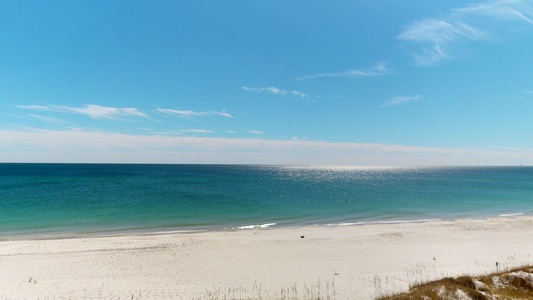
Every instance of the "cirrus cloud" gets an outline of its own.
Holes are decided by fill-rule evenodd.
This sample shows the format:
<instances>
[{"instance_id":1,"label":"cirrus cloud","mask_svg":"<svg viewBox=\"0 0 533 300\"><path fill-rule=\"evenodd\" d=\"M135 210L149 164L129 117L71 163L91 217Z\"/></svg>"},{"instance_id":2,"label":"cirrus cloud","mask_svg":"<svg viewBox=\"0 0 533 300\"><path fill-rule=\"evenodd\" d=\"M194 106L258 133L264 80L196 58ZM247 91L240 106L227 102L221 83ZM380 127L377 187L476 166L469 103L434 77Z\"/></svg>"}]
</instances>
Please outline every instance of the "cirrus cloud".
<instances>
[{"instance_id":1,"label":"cirrus cloud","mask_svg":"<svg viewBox=\"0 0 533 300\"><path fill-rule=\"evenodd\" d=\"M353 78L372 77L390 75L390 71L384 63L379 63L371 68L365 69L352 69L340 72L320 73L316 74L306 75L296 78L296 80L302 81L303 80L307 80L327 77L338 78Z\"/></svg>"},{"instance_id":2,"label":"cirrus cloud","mask_svg":"<svg viewBox=\"0 0 533 300\"><path fill-rule=\"evenodd\" d=\"M80 114L85 115L93 119L116 119L120 117L127 117L131 116L136 117L148 118L148 116L144 113L135 108L131 108L111 107L91 104L87 104L87 105L79 107L59 105L20 105L16 107L27 110L40 111L50 111L62 113L69 113Z\"/></svg>"},{"instance_id":3,"label":"cirrus cloud","mask_svg":"<svg viewBox=\"0 0 533 300\"><path fill-rule=\"evenodd\" d=\"M397 35L397 39L414 44L413 56L419 65L432 65L444 60L454 58L462 45L472 42L488 41L494 39L491 28L504 28L502 21L516 21L533 25L533 2L529 0L500 0L498 1L486 1L450 10L447 14L439 18L428 18L415 21L405 26L403 31Z\"/></svg>"},{"instance_id":4,"label":"cirrus cloud","mask_svg":"<svg viewBox=\"0 0 533 300\"><path fill-rule=\"evenodd\" d=\"M303 98L307 97L307 94L304 93L296 90L287 90L281 89L274 87L258 87L260 88L249 87L243 86L242 89L249 92L260 93L266 93L276 95L281 95L285 96L288 95L297 96Z\"/></svg>"},{"instance_id":5,"label":"cirrus cloud","mask_svg":"<svg viewBox=\"0 0 533 300\"><path fill-rule=\"evenodd\" d=\"M224 110L220 111L206 111L208 112L185 110L177 109L173 109L159 108L159 107L155 109L156 112L161 113L167 115L172 115L186 118L199 117L216 116L220 116L228 118L234 118L234 116Z\"/></svg>"},{"instance_id":6,"label":"cirrus cloud","mask_svg":"<svg viewBox=\"0 0 533 300\"><path fill-rule=\"evenodd\" d=\"M387 100L382 106L385 107L399 105L415 102L420 100L423 97L420 95L416 95L414 96L399 96L393 97Z\"/></svg>"}]
</instances>

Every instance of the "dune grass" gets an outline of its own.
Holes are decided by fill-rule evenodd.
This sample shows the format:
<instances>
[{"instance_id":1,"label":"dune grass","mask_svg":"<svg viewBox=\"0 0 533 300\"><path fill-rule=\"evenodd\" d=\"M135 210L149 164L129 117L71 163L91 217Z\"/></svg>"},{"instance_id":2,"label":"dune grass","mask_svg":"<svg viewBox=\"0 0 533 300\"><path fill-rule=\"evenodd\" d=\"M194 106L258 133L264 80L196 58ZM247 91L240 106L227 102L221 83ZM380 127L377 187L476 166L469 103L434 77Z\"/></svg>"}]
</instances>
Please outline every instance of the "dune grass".
<instances>
[{"instance_id":1,"label":"dune grass","mask_svg":"<svg viewBox=\"0 0 533 300\"><path fill-rule=\"evenodd\" d=\"M250 289L246 289L242 287L234 288L229 288L229 287L207 290L202 297L194 299L203 300L227 300L231 299L240 300L260 300L264 299L289 300L336 300L335 280L331 281L332 282L319 280L313 284L308 285L308 284L299 285L295 283L293 286L275 291L268 291L263 289L260 284L256 284Z\"/></svg>"},{"instance_id":2,"label":"dune grass","mask_svg":"<svg viewBox=\"0 0 533 300\"><path fill-rule=\"evenodd\" d=\"M416 284L410 288L409 292L393 295L377 297L377 300L413 300L417 299L432 300L449 300L453 299L462 300L470 300L513 299L517 300L528 299L533 299L533 266L524 266L513 269L480 276L462 276L455 278L445 278L438 280L425 283Z\"/></svg>"}]
</instances>

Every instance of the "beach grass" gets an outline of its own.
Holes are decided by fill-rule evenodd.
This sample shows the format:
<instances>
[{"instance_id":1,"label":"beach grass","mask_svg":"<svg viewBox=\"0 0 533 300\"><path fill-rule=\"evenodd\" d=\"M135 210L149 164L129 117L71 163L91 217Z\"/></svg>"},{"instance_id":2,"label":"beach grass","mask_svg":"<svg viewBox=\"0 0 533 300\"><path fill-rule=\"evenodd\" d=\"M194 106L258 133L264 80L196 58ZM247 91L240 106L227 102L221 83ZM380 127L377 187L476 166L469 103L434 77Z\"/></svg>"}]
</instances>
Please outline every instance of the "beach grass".
<instances>
[{"instance_id":1,"label":"beach grass","mask_svg":"<svg viewBox=\"0 0 533 300\"><path fill-rule=\"evenodd\" d=\"M251 300L273 299L284 300L293 300L297 299L306 300L337 300L335 288L335 280L327 281L317 280L316 283L299 285L295 282L292 286L275 291L270 291L264 290L260 284L256 283L251 290L241 287L231 288L233 287L215 288L206 291L201 297L194 299L196 300L224 300L228 299Z\"/></svg>"},{"instance_id":2,"label":"beach grass","mask_svg":"<svg viewBox=\"0 0 533 300\"><path fill-rule=\"evenodd\" d=\"M429 282L422 283L418 283L410 287L409 292L392 295L378 297L377 300L413 300L417 299L438 300L449 300L453 299L470 300L511 299L519 300L526 299L533 299L533 266L529 265L479 276L461 276L453 278L449 277Z\"/></svg>"}]
</instances>

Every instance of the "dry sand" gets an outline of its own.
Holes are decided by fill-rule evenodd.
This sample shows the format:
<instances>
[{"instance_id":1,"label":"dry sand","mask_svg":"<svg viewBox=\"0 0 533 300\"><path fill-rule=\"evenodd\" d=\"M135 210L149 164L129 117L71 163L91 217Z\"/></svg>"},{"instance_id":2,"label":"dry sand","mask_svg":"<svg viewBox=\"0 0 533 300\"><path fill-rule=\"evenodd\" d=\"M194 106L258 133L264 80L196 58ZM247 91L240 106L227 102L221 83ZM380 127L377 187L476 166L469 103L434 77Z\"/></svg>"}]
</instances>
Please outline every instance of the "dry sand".
<instances>
[{"instance_id":1,"label":"dry sand","mask_svg":"<svg viewBox=\"0 0 533 300\"><path fill-rule=\"evenodd\" d=\"M313 293L338 299L371 299L380 294L407 290L409 284L441 277L465 274L481 274L496 271L496 261L500 269L533 263L533 218L415 223L335 227L313 227L200 232L194 233L172 233L60 239L0 241L0 299L216 299L215 295L239 298L249 296L268 298L279 298L281 291L301 297Z\"/></svg>"}]
</instances>

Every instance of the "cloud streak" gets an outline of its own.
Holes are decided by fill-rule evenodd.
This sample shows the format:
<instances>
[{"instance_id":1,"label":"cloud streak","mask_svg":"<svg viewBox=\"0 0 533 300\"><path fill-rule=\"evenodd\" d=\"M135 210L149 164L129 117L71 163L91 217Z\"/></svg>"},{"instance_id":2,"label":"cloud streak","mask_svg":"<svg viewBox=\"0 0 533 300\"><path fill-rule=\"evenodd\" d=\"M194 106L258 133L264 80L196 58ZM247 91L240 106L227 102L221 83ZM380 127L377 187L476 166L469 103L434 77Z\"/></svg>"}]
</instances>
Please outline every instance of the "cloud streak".
<instances>
[{"instance_id":1,"label":"cloud streak","mask_svg":"<svg viewBox=\"0 0 533 300\"><path fill-rule=\"evenodd\" d=\"M150 119L150 117L136 108L130 108L112 107L90 104L79 107L59 105L18 105L17 108L34 111L44 111L64 113L77 114L85 115L93 119L119 119L125 117L139 117L147 119ZM157 107L154 111L167 115L174 115L186 118L200 117L217 116L228 118L234 118L234 116L224 110L218 111L201 111L199 112L190 110L170 109L161 108ZM43 120L48 117L41 116L29 115L35 118L40 118Z\"/></svg>"},{"instance_id":2,"label":"cloud streak","mask_svg":"<svg viewBox=\"0 0 533 300\"><path fill-rule=\"evenodd\" d=\"M227 118L234 118L234 116L224 110L220 111L214 111L200 112L188 110L172 109L160 108L156 108L155 111L162 114L169 115L177 116L185 118L202 117L215 116L219 116Z\"/></svg>"},{"instance_id":3,"label":"cloud streak","mask_svg":"<svg viewBox=\"0 0 533 300\"><path fill-rule=\"evenodd\" d=\"M493 36L487 28L499 21L518 21L533 24L533 7L531 1L511 0L503 0L499 1L490 1L451 10L448 14L440 18L429 18L413 22L405 26L404 30L397 35L397 39L416 45L413 56L418 64L423 65L432 65L444 60L451 59L458 52L458 48L465 43L491 40ZM480 21L479 16L485 17Z\"/></svg>"},{"instance_id":4,"label":"cloud streak","mask_svg":"<svg viewBox=\"0 0 533 300\"><path fill-rule=\"evenodd\" d=\"M407 26L403 32L399 34L397 38L404 41L415 43L421 46L421 49L413 54L417 62L422 65L427 65L434 64L442 60L451 58L452 48L459 43L469 41L477 41L486 39L491 35L463 22L455 20L426 19L424 20L415 22Z\"/></svg>"},{"instance_id":5,"label":"cloud streak","mask_svg":"<svg viewBox=\"0 0 533 300\"><path fill-rule=\"evenodd\" d=\"M317 74L305 75L295 79L301 81L322 78L355 78L374 77L388 75L390 75L390 71L384 63L380 63L375 66L367 69L353 69L340 72L324 73L319 73Z\"/></svg>"},{"instance_id":6,"label":"cloud streak","mask_svg":"<svg viewBox=\"0 0 533 300\"><path fill-rule=\"evenodd\" d=\"M531 1L521 0L501 0L499 1L493 1L481 3L457 9L454 11L460 14L474 14L503 20L510 20L526 22L533 25L533 9Z\"/></svg>"},{"instance_id":7,"label":"cloud streak","mask_svg":"<svg viewBox=\"0 0 533 300\"><path fill-rule=\"evenodd\" d=\"M269 94L286 96L288 95L297 96L303 98L307 97L307 94L304 93L296 90L287 90L281 89L274 87L261 87L257 88L253 87L249 87L243 86L242 89L249 92L260 93L265 93Z\"/></svg>"},{"instance_id":8,"label":"cloud streak","mask_svg":"<svg viewBox=\"0 0 533 300\"><path fill-rule=\"evenodd\" d=\"M55 105L20 105L16 107L27 110L40 111L50 111L64 113L69 113L80 114L85 115L93 119L117 119L121 117L135 117L148 118L148 116L135 108L128 108L112 107L97 105L90 104L80 107L67 106Z\"/></svg>"},{"instance_id":9,"label":"cloud streak","mask_svg":"<svg viewBox=\"0 0 533 300\"><path fill-rule=\"evenodd\" d=\"M414 95L416 96L399 96L393 97L387 100L382 106L385 107L400 105L401 105L414 102L421 100L422 96L418 95Z\"/></svg>"},{"instance_id":10,"label":"cloud streak","mask_svg":"<svg viewBox=\"0 0 533 300\"><path fill-rule=\"evenodd\" d=\"M178 132L183 133L199 133L203 134L207 133L211 133L215 132L211 130L199 129L185 129Z\"/></svg>"},{"instance_id":11,"label":"cloud streak","mask_svg":"<svg viewBox=\"0 0 533 300\"><path fill-rule=\"evenodd\" d=\"M28 117L36 119L46 123L53 124L63 124L67 122L65 121L57 118L39 115L33 114L28 114Z\"/></svg>"}]
</instances>

